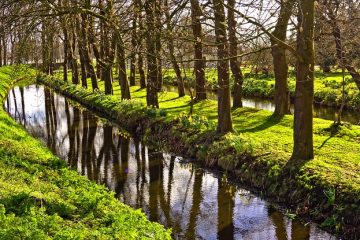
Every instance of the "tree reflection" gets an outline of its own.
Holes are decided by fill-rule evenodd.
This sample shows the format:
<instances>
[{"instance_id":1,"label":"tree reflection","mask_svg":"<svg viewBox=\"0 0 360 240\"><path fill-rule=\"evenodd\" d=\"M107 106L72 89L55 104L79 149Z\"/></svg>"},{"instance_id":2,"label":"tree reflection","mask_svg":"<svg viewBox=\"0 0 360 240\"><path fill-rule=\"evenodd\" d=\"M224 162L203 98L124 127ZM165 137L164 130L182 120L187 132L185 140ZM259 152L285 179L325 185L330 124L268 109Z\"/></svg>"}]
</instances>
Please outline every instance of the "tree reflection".
<instances>
[{"instance_id":1,"label":"tree reflection","mask_svg":"<svg viewBox=\"0 0 360 240\"><path fill-rule=\"evenodd\" d=\"M275 232L277 240L287 240L286 227L285 228L284 216L278 211L272 207L270 206L268 209L268 214L271 219L273 223L275 228Z\"/></svg>"},{"instance_id":2,"label":"tree reflection","mask_svg":"<svg viewBox=\"0 0 360 240\"><path fill-rule=\"evenodd\" d=\"M233 221L234 199L234 191L230 185L222 181L221 178L218 178L218 192L217 196L218 200L218 239L228 239L226 240L234 239L234 225Z\"/></svg>"}]
</instances>

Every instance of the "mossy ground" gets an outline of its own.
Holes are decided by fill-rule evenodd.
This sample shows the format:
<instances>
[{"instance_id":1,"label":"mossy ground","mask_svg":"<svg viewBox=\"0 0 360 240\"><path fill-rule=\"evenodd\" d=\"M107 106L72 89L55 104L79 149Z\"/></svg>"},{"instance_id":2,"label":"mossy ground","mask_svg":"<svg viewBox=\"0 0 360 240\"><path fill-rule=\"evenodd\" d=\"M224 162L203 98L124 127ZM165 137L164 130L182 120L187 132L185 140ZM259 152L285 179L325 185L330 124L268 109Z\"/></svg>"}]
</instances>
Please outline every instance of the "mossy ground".
<instances>
[{"instance_id":1,"label":"mossy ground","mask_svg":"<svg viewBox=\"0 0 360 240\"><path fill-rule=\"evenodd\" d=\"M0 239L170 239L170 231L166 231L160 224L149 222L140 210L135 210L117 200L112 192L80 175L74 170L69 169L64 162L56 157L37 140L28 135L24 128L11 119L5 111L1 109L0 114ZM13 67L2 67L0 71L0 102L3 103L8 91L15 83L15 79L23 78L27 73L29 78L35 79L33 72L18 68L15 73Z\"/></svg>"},{"instance_id":2,"label":"mossy ground","mask_svg":"<svg viewBox=\"0 0 360 240\"><path fill-rule=\"evenodd\" d=\"M194 113L193 117L188 117L190 96L179 98L176 93L168 92L159 93L160 110L149 109L145 107L146 97L145 89L137 87L131 87L132 101L119 101L120 89L117 82L114 82L114 96L106 96L100 92L98 93L58 81L52 81L46 78L47 83L63 92L68 93L89 106L94 106L126 125L130 129L136 129L139 122L145 130L145 135L151 140L173 151L193 157L209 166L218 166L235 174L243 181L280 201L290 203L296 210L298 214L309 216L318 221L322 222L323 227L340 232L348 237L359 238L360 212L360 126L343 125L337 127L330 121L314 118L314 142L315 158L298 166L292 166L289 160L291 155L293 143L292 131L293 117L289 115L280 119L272 117L272 112L250 108L240 108L232 112L235 131L224 136L218 136L215 132L217 109L217 102L210 100L202 101L194 105ZM101 90L104 82L99 82Z\"/></svg>"}]
</instances>

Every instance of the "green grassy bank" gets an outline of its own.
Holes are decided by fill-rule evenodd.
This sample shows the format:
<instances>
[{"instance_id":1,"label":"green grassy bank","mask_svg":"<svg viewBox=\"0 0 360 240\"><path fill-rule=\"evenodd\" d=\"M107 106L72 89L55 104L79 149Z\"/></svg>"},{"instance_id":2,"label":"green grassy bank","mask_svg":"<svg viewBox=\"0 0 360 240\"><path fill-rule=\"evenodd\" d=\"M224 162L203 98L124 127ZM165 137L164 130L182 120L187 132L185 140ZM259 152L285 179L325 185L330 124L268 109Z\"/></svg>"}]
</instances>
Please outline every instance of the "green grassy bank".
<instances>
[{"instance_id":1,"label":"green grassy bank","mask_svg":"<svg viewBox=\"0 0 360 240\"><path fill-rule=\"evenodd\" d=\"M342 73L338 71L327 73L322 73L318 68L315 72L314 99L315 103L326 106L336 107L341 105L342 99ZM249 68L243 68L244 79L243 88L243 95L249 97L257 97L271 99L274 97L275 85L275 78L273 74L251 74ZM350 75L346 73L345 80L345 92L346 99L345 104L348 109L360 110L360 93ZM210 90L216 90L218 85L217 80L217 70L215 69L207 68L205 73L207 81L207 88ZM177 86L177 82L175 72L171 69L166 69L163 71L164 79L164 83L170 85ZM295 76L293 72L289 72L289 89L291 97L294 98L295 88ZM193 69L186 72L188 84L194 85ZM231 89L234 82L232 76L230 80Z\"/></svg>"},{"instance_id":2,"label":"green grassy bank","mask_svg":"<svg viewBox=\"0 0 360 240\"><path fill-rule=\"evenodd\" d=\"M265 195L277 201L285 203L299 215L310 218L320 223L322 227L341 234L348 238L358 239L360 234L360 127L348 125L333 127L331 121L319 119L314 119L314 143L316 158L300 165L294 165L289 161L292 148L292 116L286 116L281 119L274 118L269 111L246 108L238 109L232 112L235 132L222 136L217 135L215 131L217 108L217 102L208 100L200 102L194 105L194 116L188 117L190 96L178 98L176 93L167 92L159 93L160 105L160 110L145 108L146 92L138 87L131 87L132 100L126 101L119 101L120 90L118 84L114 83L114 96L104 95L101 91L94 93L90 89L86 89L50 77L40 76L39 81L51 87L69 97L78 101L87 107L112 119L133 134L143 136L149 142L157 145L167 150L190 157L204 165L223 169L237 176L240 181L260 191ZM99 82L102 90L104 82Z\"/></svg>"},{"instance_id":3,"label":"green grassy bank","mask_svg":"<svg viewBox=\"0 0 360 240\"><path fill-rule=\"evenodd\" d=\"M24 128L18 124L1 108L0 113L0 239L171 239L170 230L166 230L159 224L149 222L144 214L139 210L135 210L117 200L112 192L80 175L74 170L69 169L64 162L55 156L37 140L27 134ZM30 74L34 71L24 71L24 69L15 69L11 67L1 67L0 72L0 101L2 105L9 89L14 86L17 80L23 78L25 73L29 78L36 79Z\"/></svg>"}]
</instances>

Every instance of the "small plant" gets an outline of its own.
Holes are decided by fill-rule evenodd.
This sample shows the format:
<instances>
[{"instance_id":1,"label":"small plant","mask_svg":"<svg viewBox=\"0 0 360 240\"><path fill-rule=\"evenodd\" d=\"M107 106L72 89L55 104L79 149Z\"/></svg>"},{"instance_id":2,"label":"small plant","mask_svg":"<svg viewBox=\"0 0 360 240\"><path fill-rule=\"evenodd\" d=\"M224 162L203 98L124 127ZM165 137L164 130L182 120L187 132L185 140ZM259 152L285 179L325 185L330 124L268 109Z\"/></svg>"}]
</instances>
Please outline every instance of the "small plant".
<instances>
[{"instance_id":1,"label":"small plant","mask_svg":"<svg viewBox=\"0 0 360 240\"><path fill-rule=\"evenodd\" d=\"M325 190L323 191L327 199L328 204L333 205L335 202L336 196L336 192L334 188L329 188L331 189Z\"/></svg>"},{"instance_id":2,"label":"small plant","mask_svg":"<svg viewBox=\"0 0 360 240\"><path fill-rule=\"evenodd\" d=\"M190 116L183 112L178 117L179 120L182 126L187 127L198 130L206 129L210 129L214 127L214 123L210 121L204 116L194 115L190 115Z\"/></svg>"},{"instance_id":3,"label":"small plant","mask_svg":"<svg viewBox=\"0 0 360 240\"><path fill-rule=\"evenodd\" d=\"M162 117L166 117L167 115L167 114L166 110L162 109L159 111L159 115Z\"/></svg>"},{"instance_id":4,"label":"small plant","mask_svg":"<svg viewBox=\"0 0 360 240\"><path fill-rule=\"evenodd\" d=\"M293 220L298 216L296 214L292 213L288 210L286 210L285 214L289 219Z\"/></svg>"},{"instance_id":5,"label":"small plant","mask_svg":"<svg viewBox=\"0 0 360 240\"><path fill-rule=\"evenodd\" d=\"M156 109L154 108L147 108L145 111L146 115L150 117L156 117L157 113Z\"/></svg>"}]
</instances>

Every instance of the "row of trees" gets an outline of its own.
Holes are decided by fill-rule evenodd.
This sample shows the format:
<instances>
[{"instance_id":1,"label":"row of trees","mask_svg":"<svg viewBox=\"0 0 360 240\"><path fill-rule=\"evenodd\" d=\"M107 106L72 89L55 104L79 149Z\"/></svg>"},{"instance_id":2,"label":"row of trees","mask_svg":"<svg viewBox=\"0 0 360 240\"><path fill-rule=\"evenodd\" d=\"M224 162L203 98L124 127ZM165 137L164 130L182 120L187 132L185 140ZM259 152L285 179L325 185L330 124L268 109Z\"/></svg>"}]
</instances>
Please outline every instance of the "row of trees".
<instances>
[{"instance_id":1,"label":"row of trees","mask_svg":"<svg viewBox=\"0 0 360 240\"><path fill-rule=\"evenodd\" d=\"M360 88L359 74L352 60L355 53L349 50L359 43L354 42L345 47L342 35L343 26L355 26L359 21L359 5L356 1L320 0L315 7L315 0L289 0L285 1L261 0L246 1L224 0L201 1L197 0L80 0L76 1L64 0L42 0L22 1L7 0L0 2L1 12L2 59L7 59L6 53L9 48L6 44L7 40L11 40L11 62L40 61L44 72L54 74L55 59L62 59L65 81L69 81L67 71L71 70L71 82L87 88L87 78L91 78L92 89L98 89L98 81L104 81L106 94L112 94L114 77L117 76L121 91L121 99L131 99L129 86L135 86L135 75L138 71L140 87L147 89L147 106L159 108L158 95L162 88L163 80L163 68L173 68L177 79L179 96L183 96L187 85L185 68L193 67L195 96L194 101L206 100L206 90L205 68L211 64L216 62L218 77L218 133L226 133L232 131L231 107L241 107L243 75L240 66L241 60L246 61L247 56L271 49L275 79L275 115L280 117L289 113L290 101L288 86L288 59L290 54L295 60L296 80L294 123L294 142L293 159L307 160L313 158L312 104L314 88L315 42L326 36L326 29L330 29L334 39L336 54L339 64L345 67ZM234 80L234 100L231 104L230 70ZM325 25L322 35L314 34L314 25ZM118 74L114 75L114 67ZM42 49L39 54L37 48Z\"/></svg>"}]
</instances>

